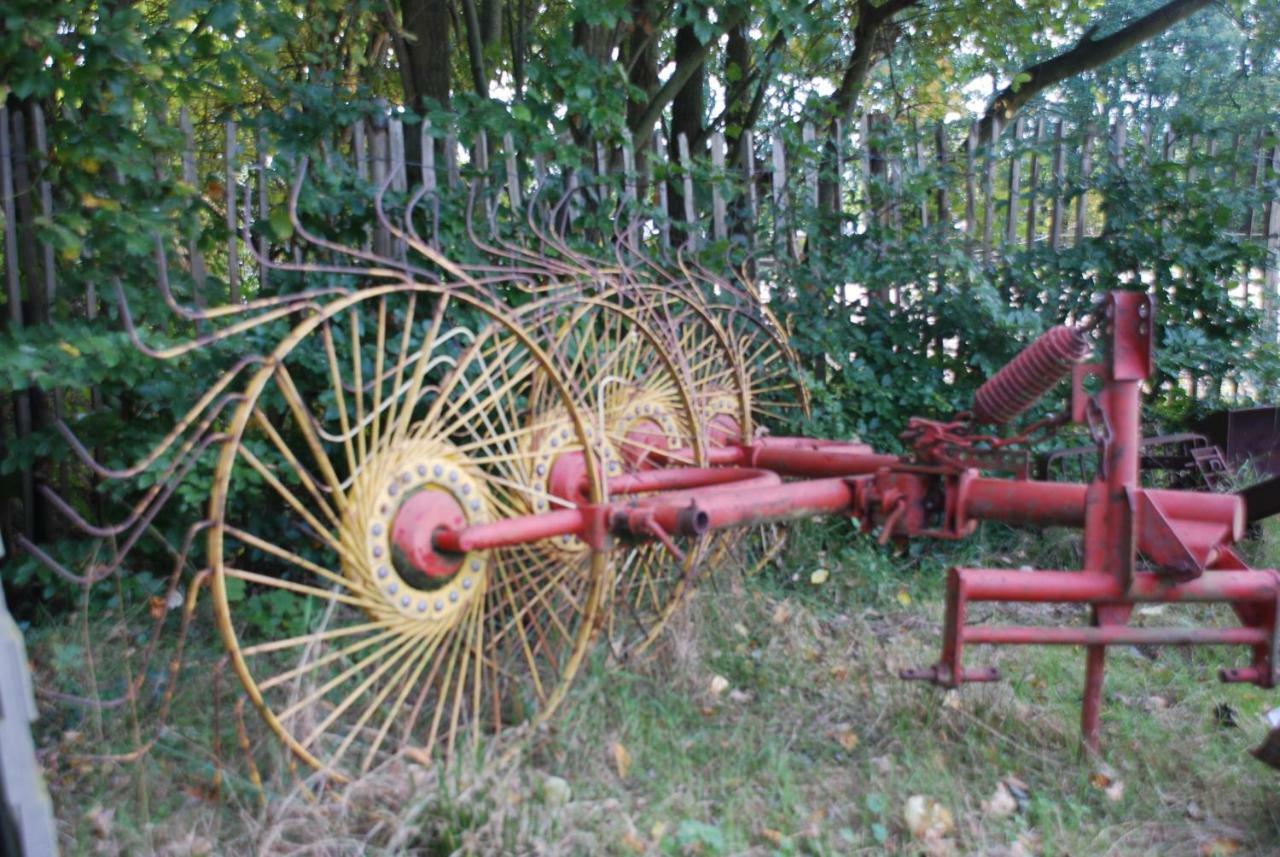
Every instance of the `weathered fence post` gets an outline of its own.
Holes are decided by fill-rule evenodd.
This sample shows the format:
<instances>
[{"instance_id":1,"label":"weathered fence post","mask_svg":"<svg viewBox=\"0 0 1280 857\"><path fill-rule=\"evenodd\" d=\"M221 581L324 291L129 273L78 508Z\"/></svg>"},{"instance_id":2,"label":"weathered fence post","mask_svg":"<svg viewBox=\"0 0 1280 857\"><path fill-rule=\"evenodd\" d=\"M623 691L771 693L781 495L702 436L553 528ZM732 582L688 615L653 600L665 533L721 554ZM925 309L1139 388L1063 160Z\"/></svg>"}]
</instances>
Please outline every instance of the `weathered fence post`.
<instances>
[{"instance_id":1,"label":"weathered fence post","mask_svg":"<svg viewBox=\"0 0 1280 857\"><path fill-rule=\"evenodd\" d=\"M712 135L711 144L711 158L714 174L712 181L713 233L714 241L724 241L727 237L725 201L722 189L722 184L725 179L725 139L723 133L716 132Z\"/></svg>"},{"instance_id":2,"label":"weathered fence post","mask_svg":"<svg viewBox=\"0 0 1280 857\"><path fill-rule=\"evenodd\" d=\"M1016 243L1019 202L1021 192L1021 166L1022 154L1019 150L1023 135L1024 125L1023 117L1019 117L1015 121L1012 131L1012 143L1008 175L1008 198L1006 211L1005 252L1010 252Z\"/></svg>"},{"instance_id":3,"label":"weathered fence post","mask_svg":"<svg viewBox=\"0 0 1280 857\"><path fill-rule=\"evenodd\" d=\"M1062 236L1064 199L1062 186L1065 180L1065 163L1064 122L1060 119L1056 124L1054 137L1053 172L1053 180L1054 194L1052 202L1050 229L1050 247L1055 252L1060 249Z\"/></svg>"},{"instance_id":4,"label":"weathered fence post","mask_svg":"<svg viewBox=\"0 0 1280 857\"><path fill-rule=\"evenodd\" d=\"M1080 181L1081 187L1076 202L1076 208L1075 245L1082 243L1086 233L1088 187L1092 172L1092 165L1091 158L1094 139L1092 126L1086 126L1082 142L1080 167L1081 173Z\"/></svg>"}]
</instances>

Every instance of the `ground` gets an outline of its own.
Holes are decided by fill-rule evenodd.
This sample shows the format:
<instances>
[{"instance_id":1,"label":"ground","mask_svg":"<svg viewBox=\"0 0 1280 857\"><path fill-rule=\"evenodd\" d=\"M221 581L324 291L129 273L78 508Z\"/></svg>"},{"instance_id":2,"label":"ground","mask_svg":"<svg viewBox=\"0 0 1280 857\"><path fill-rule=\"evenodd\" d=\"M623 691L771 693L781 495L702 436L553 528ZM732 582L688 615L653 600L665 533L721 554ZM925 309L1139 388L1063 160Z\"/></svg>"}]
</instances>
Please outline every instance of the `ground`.
<instances>
[{"instance_id":1,"label":"ground","mask_svg":"<svg viewBox=\"0 0 1280 857\"><path fill-rule=\"evenodd\" d=\"M782 564L748 577L732 569L708 576L647 661L619 665L602 650L587 664L557 718L537 730L518 730L467 751L447 769L395 761L342 793L316 793L286 761L251 711L237 719L231 673L214 677L218 654L206 621L193 630L189 661L164 730L119 708L85 715L47 698L39 741L68 853L450 854L985 854L989 855L1270 854L1280 852L1280 775L1247 755L1266 733L1262 715L1280 702L1278 693L1217 683L1217 668L1240 659L1239 651L1112 649L1104 715L1105 762L1085 758L1077 747L1083 652L1065 647L972 651L972 665L999 665L1006 681L949 692L896 679L899 668L929 664L937 657L942 564L980 560L1012 568L1071 549L1069 540L986 537L956 553L895 554L865 543L827 555L803 542L831 543L831 529L813 535L800 528ZM32 658L44 679L77 666L56 662L87 629L69 626L32 632ZM100 673L109 669L111 645L128 646L129 634L91 627ZM140 743L150 749L135 761L104 761L83 755ZM1021 609L1018 621L1071 622L1074 610ZM1134 620L1148 624L1191 621L1173 609L1146 608ZM1274 562L1278 531L1253 552Z\"/></svg>"}]
</instances>

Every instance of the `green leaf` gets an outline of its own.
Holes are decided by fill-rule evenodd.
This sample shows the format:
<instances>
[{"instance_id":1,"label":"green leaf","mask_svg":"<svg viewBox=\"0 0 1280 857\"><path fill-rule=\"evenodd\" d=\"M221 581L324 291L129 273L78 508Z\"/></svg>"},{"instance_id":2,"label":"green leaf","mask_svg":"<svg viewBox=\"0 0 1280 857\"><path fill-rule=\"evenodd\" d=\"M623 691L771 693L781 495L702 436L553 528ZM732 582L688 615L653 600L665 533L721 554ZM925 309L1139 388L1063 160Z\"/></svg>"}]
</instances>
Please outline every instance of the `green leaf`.
<instances>
[{"instance_id":1,"label":"green leaf","mask_svg":"<svg viewBox=\"0 0 1280 857\"><path fill-rule=\"evenodd\" d=\"M274 238L278 241L286 241L292 237L294 231L292 222L287 211L281 208L277 208L270 213L269 218L269 224L270 230Z\"/></svg>"}]
</instances>

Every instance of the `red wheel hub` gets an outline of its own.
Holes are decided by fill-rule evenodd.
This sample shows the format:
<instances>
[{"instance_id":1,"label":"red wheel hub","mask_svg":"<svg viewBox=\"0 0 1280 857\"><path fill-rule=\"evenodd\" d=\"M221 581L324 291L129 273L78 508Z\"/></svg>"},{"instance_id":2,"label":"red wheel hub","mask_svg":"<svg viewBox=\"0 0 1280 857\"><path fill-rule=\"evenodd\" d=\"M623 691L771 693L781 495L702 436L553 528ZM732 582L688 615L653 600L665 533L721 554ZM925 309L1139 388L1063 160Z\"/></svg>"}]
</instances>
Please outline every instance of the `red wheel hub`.
<instances>
[{"instance_id":1,"label":"red wheel hub","mask_svg":"<svg viewBox=\"0 0 1280 857\"><path fill-rule=\"evenodd\" d=\"M463 508L451 494L445 491L427 488L412 495L404 501L397 512L391 534L391 539L398 565L405 564L437 584L452 577L462 565L464 555L440 552L434 548L433 537L438 529L462 529L467 523ZM403 577L408 569L400 568Z\"/></svg>"}]
</instances>

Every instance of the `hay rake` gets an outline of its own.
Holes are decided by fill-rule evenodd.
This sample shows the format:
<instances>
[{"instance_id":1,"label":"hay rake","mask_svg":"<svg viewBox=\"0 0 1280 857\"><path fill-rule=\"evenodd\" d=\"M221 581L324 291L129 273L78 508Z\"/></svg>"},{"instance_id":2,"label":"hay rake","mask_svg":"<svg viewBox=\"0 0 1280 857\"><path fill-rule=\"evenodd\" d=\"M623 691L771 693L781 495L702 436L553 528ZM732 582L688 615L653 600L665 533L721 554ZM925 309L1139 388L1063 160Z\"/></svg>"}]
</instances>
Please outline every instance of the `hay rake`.
<instances>
[{"instance_id":1,"label":"hay rake","mask_svg":"<svg viewBox=\"0 0 1280 857\"><path fill-rule=\"evenodd\" d=\"M1105 647L1123 643L1241 645L1251 653L1249 665L1223 672L1224 680L1275 686L1278 573L1248 569L1232 545L1241 535L1245 513L1237 497L1142 488L1137 477L1140 385L1150 375L1153 308L1144 294L1108 295L1091 318L1052 329L979 390L973 411L948 422L910 421L907 456L882 455L854 441L769 436L766 429L808 409L784 330L744 277L727 278L685 259L659 266L638 250L634 225L618 229L614 261L585 257L530 214L536 249L471 237L487 261L463 266L442 256L414 230L422 193L409 198L398 224L384 210L383 184L375 207L396 248L387 256L310 235L297 210L305 163L290 197L290 220L321 261L287 263L260 258L262 266L353 282L206 312L173 301L161 263L162 294L180 317L219 325L191 342L158 351L140 342L121 292L120 316L144 352L162 359L270 325L293 325L269 353L242 358L208 390L156 450L128 469L104 469L64 426L73 447L103 478L128 479L155 468L160 475L123 522L90 531L123 538L113 558L94 574L116 569L203 449L219 450L208 516L190 530L205 535L214 612L234 670L267 723L298 757L338 781L358 775L404 748L447 753L459 739L550 716L594 643L626 659L645 652L706 568L748 545L758 563L779 551L787 518L823 515L854 517L884 541L920 536L963 539L984 519L1084 531L1084 571L953 570L949 576L943 654L936 665L902 675L951 687L999 677L962 662L969 644L1082 644L1089 653L1082 726L1086 745L1097 749ZM1008 471L1033 434L1071 421L1087 425L1099 449L1097 475L1086 485L984 475ZM1088 627L971 626L966 605L981 601L1067 601L1091 606ZM1224 602L1235 608L1239 628L1138 628L1127 623L1135 603ZM1064 415L1006 436L980 433L981 424L1009 424L1069 374L1072 404ZM245 626L245 592L271 605L280 622L270 633Z\"/></svg>"}]
</instances>

